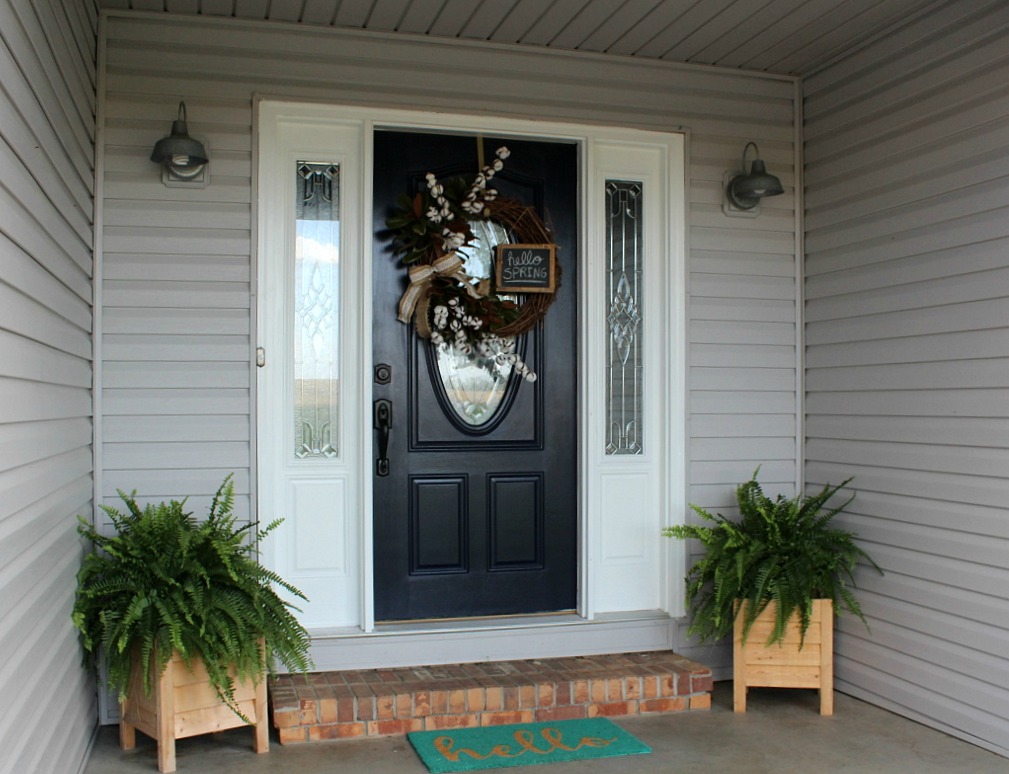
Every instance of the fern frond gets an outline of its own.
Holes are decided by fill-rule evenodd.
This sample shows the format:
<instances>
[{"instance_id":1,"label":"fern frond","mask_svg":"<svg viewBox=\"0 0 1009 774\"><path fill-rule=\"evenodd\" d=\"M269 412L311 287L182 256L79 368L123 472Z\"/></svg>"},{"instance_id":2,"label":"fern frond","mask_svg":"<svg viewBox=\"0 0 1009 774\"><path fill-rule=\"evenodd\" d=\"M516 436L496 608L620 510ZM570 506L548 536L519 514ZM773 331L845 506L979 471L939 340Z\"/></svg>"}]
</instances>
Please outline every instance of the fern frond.
<instances>
[{"instance_id":1,"label":"fern frond","mask_svg":"<svg viewBox=\"0 0 1009 774\"><path fill-rule=\"evenodd\" d=\"M264 659L269 669L277 658L293 670L310 671L310 636L294 615L297 609L278 595L278 591L305 600L304 593L255 561L256 542L278 526L279 520L258 531L253 524L235 524L233 480L229 474L214 495L207 518L201 522L185 509L185 500L139 506L133 493L118 492L126 512L107 505L100 506L115 527L115 535L103 535L80 516L78 532L92 543L94 550L85 556L78 574L78 589L72 616L87 658L101 650L108 663L108 682L124 696L132 669L141 669L145 691L150 695L153 680L162 673L174 651L188 664L198 657L204 661L212 685L224 701L247 722L234 700L234 683L230 671L233 667L241 678L261 675ZM266 653L258 642L265 636Z\"/></svg>"},{"instance_id":2,"label":"fern frond","mask_svg":"<svg viewBox=\"0 0 1009 774\"><path fill-rule=\"evenodd\" d=\"M759 466L751 478L735 487L739 518L734 521L694 505L690 507L706 523L675 526L662 531L666 536L699 541L706 553L688 572L686 590L691 613L689 632L703 642L720 639L730 634L737 615L743 615L744 641L758 615L772 602L778 610L768 644L782 641L788 620L794 615L799 619L803 640L810 624L813 598L832 599L835 611L845 610L866 621L848 585L854 585L854 570L860 559L881 573L877 564L854 541L856 533L832 527L832 520L852 502L854 494L835 507L828 503L851 481L850 477L837 486L827 485L813 495L767 497L757 479Z\"/></svg>"}]
</instances>

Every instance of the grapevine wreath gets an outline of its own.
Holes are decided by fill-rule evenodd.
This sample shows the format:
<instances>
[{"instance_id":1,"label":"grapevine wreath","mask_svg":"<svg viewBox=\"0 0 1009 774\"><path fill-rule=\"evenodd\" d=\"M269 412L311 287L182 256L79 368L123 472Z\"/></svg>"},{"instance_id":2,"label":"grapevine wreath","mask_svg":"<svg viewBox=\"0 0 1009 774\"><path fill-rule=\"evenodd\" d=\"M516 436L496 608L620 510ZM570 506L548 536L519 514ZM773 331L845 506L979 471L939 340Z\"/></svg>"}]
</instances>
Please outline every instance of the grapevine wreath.
<instances>
[{"instance_id":1,"label":"grapevine wreath","mask_svg":"<svg viewBox=\"0 0 1009 774\"><path fill-rule=\"evenodd\" d=\"M526 296L520 304L508 293L499 293L492 278L481 279L468 275L459 253L478 239L471 225L483 220L501 227L516 243L552 244L552 234L533 208L518 200L502 197L488 185L510 154L506 147L500 147L493 162L483 167L469 186L463 178L455 177L440 182L433 173L426 174L427 187L412 198L400 195L397 210L386 222L394 237L394 252L408 269L409 284L399 303L398 319L405 323L413 322L417 335L436 344L453 344L458 351L512 364L518 374L533 382L536 376L515 352L515 337L532 329L545 316L554 299L554 293L537 293ZM558 265L556 287L560 287Z\"/></svg>"}]
</instances>

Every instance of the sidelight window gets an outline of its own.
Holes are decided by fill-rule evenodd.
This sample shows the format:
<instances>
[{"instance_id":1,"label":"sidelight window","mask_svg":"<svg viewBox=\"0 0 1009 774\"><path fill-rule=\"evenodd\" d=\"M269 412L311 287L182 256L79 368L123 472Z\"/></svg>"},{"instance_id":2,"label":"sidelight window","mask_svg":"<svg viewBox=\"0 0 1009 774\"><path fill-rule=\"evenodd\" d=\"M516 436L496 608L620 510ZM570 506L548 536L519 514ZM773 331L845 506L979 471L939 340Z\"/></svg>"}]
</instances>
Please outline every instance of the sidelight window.
<instances>
[{"instance_id":1,"label":"sidelight window","mask_svg":"<svg viewBox=\"0 0 1009 774\"><path fill-rule=\"evenodd\" d=\"M606 366L606 418L607 422L606 455L634 455L643 453L643 385L642 326L643 264L642 183L633 181L605 180L606 219L605 225L607 272L607 302L608 346Z\"/></svg>"},{"instance_id":2,"label":"sidelight window","mask_svg":"<svg viewBox=\"0 0 1009 774\"><path fill-rule=\"evenodd\" d=\"M297 161L295 166L296 200L296 219L294 273L294 453L297 458L333 458L338 455L339 403L339 357L340 217L339 213L340 183L339 164Z\"/></svg>"}]
</instances>

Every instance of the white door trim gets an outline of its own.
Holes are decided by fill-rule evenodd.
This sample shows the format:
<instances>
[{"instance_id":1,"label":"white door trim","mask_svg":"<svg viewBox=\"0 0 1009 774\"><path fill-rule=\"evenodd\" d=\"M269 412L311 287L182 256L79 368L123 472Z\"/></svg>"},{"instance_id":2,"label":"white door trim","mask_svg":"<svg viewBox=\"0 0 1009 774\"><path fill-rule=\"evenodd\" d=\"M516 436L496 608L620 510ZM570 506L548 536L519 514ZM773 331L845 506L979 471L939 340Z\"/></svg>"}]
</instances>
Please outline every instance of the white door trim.
<instances>
[{"instance_id":1,"label":"white door trim","mask_svg":"<svg viewBox=\"0 0 1009 774\"><path fill-rule=\"evenodd\" d=\"M682 519L685 508L685 214L684 139L682 135L491 117L356 108L258 99L258 192L257 345L270 340L271 366L279 354L275 320L269 257L285 250L283 214L287 208L276 195L291 178L277 159L289 160L295 151L278 149L280 124L313 126L324 150L326 125L356 128L360 133L354 181L345 179L343 197L356 197L358 228L342 248L344 337L343 448L337 469L345 487L340 534L350 540L342 566L352 568L355 602L330 607L339 613L327 623L319 616L312 625L316 666L321 669L400 663L415 657L429 664L438 652L471 653L473 658L527 657L614 649L640 650L671 646L676 627L671 618L682 615L682 552L672 550L657 534L662 525ZM579 254L581 258L579 364L579 583L578 616L376 628L373 614L372 465L373 432L369 421L372 383L371 191L372 135L376 128L476 133L577 142L580 146ZM602 248L602 181L609 176L648 180L650 227L644 337L651 357L646 403L652 443L643 457L603 456L599 424L604 415L603 354L607 338L603 269L595 258ZM269 472L277 467L277 450L285 448L275 405L277 391L259 370L257 397L257 455L259 511L262 522L284 515L290 506ZM283 560L311 541L289 521L264 544L263 562L284 574L298 565ZM466 642L496 643L485 652L467 647ZM621 503L634 502L635 513L621 512Z\"/></svg>"}]
</instances>

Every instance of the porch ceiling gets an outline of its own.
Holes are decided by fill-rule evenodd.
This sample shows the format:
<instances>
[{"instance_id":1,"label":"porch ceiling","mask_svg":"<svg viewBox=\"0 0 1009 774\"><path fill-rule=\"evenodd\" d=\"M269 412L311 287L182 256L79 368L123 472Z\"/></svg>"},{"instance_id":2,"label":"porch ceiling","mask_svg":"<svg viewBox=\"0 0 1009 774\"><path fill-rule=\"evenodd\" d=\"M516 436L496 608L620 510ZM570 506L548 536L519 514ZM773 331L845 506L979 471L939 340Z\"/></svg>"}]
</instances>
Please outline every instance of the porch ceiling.
<instances>
[{"instance_id":1,"label":"porch ceiling","mask_svg":"<svg viewBox=\"0 0 1009 774\"><path fill-rule=\"evenodd\" d=\"M145 11L339 27L520 44L711 65L790 75L804 76L886 30L907 23L931 6L946 5L957 0L134 0L97 0L100 8Z\"/></svg>"}]
</instances>

